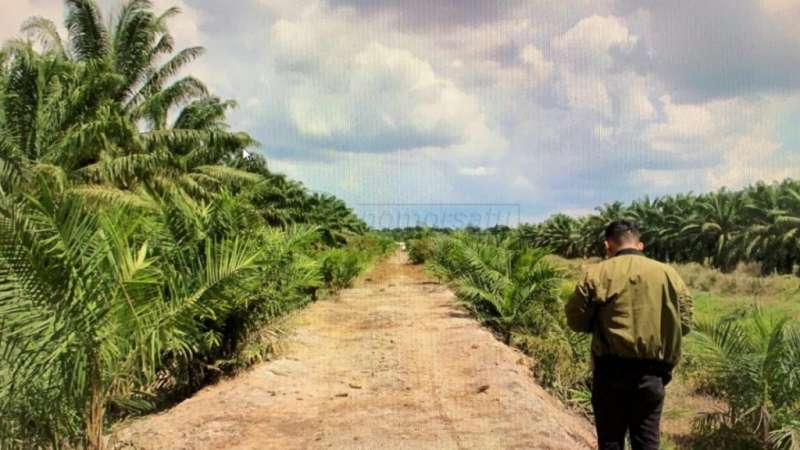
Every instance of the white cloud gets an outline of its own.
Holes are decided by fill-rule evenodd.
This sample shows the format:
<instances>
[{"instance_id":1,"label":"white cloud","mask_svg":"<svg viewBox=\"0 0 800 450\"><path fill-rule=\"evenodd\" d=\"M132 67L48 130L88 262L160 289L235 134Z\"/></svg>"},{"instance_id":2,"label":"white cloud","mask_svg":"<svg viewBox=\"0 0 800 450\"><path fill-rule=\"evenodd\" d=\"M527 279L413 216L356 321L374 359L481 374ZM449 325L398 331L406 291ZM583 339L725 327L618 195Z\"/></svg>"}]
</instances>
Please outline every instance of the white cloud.
<instances>
[{"instance_id":1,"label":"white cloud","mask_svg":"<svg viewBox=\"0 0 800 450\"><path fill-rule=\"evenodd\" d=\"M496 168L492 167L480 166L474 167L463 167L459 169L459 173L469 176L484 176L491 175L496 173Z\"/></svg>"},{"instance_id":2,"label":"white cloud","mask_svg":"<svg viewBox=\"0 0 800 450\"><path fill-rule=\"evenodd\" d=\"M701 189L707 189L708 185L704 169L686 169L682 170L668 169L650 169L644 168L634 170L629 174L631 182L646 192L671 192L688 190L688 186Z\"/></svg>"},{"instance_id":3,"label":"white cloud","mask_svg":"<svg viewBox=\"0 0 800 450\"><path fill-rule=\"evenodd\" d=\"M521 49L519 55L521 60L531 68L530 74L536 82L549 78L553 71L554 67L554 63L545 59L541 51L535 46L531 44L528 44Z\"/></svg>"},{"instance_id":4,"label":"white cloud","mask_svg":"<svg viewBox=\"0 0 800 450\"><path fill-rule=\"evenodd\" d=\"M552 47L559 52L563 61L580 70L604 70L609 68L613 62L611 50L630 51L636 44L639 38L630 34L628 29L620 18L613 16L603 16L593 15L593 16L582 19L573 27L560 36L556 36L552 41Z\"/></svg>"},{"instance_id":5,"label":"white cloud","mask_svg":"<svg viewBox=\"0 0 800 450\"><path fill-rule=\"evenodd\" d=\"M706 175L706 184L713 188L725 186L739 188L758 180L770 182L779 180L797 174L796 166L775 166L770 164L771 158L780 147L780 143L765 130L752 130L751 133L724 140L722 144L727 146L722 158L722 163L716 168L708 171Z\"/></svg>"},{"instance_id":6,"label":"white cloud","mask_svg":"<svg viewBox=\"0 0 800 450\"><path fill-rule=\"evenodd\" d=\"M374 35L374 30L359 30L348 12L336 12L334 20L313 14L296 21L280 20L272 26L270 43L277 63L290 77L291 85L285 96L290 123L302 137L328 147L344 150L385 151L429 146L446 147L467 142L475 131L479 132L487 127L478 100L460 89L453 81L437 73L431 63L404 49L385 45L369 37Z\"/></svg>"},{"instance_id":7,"label":"white cloud","mask_svg":"<svg viewBox=\"0 0 800 450\"><path fill-rule=\"evenodd\" d=\"M798 21L800 21L800 0L760 0L760 7L773 22L773 28L777 29L794 39L795 44L800 44L800 30L797 26Z\"/></svg>"},{"instance_id":8,"label":"white cloud","mask_svg":"<svg viewBox=\"0 0 800 450\"><path fill-rule=\"evenodd\" d=\"M322 7L321 0L256 0L255 2L260 8L271 16L276 17L292 18L292 19L310 15Z\"/></svg>"},{"instance_id":9,"label":"white cloud","mask_svg":"<svg viewBox=\"0 0 800 450\"><path fill-rule=\"evenodd\" d=\"M630 33L623 20L614 16L602 16L594 15L580 21L564 33L554 37L551 42L558 70L558 77L554 88L563 104L573 109L593 111L605 119L619 122L618 126L628 129L634 124L654 118L656 111L650 100L651 87L647 78L630 70L623 71L613 70L614 55L613 51L627 52L633 49L639 39Z\"/></svg>"},{"instance_id":10,"label":"white cloud","mask_svg":"<svg viewBox=\"0 0 800 450\"><path fill-rule=\"evenodd\" d=\"M797 15L800 11L800 1L796 0L760 0L759 3L761 7L766 13L774 16Z\"/></svg>"},{"instance_id":11,"label":"white cloud","mask_svg":"<svg viewBox=\"0 0 800 450\"><path fill-rule=\"evenodd\" d=\"M312 188L340 196L354 206L360 203L436 203L448 201L461 202L469 201L468 195L454 179L447 167L440 162L432 159L424 152L415 150L381 154L332 151L324 152L323 158L316 160L297 160L281 158L270 158L270 167L274 170L285 173L291 177L302 181Z\"/></svg>"},{"instance_id":12,"label":"white cloud","mask_svg":"<svg viewBox=\"0 0 800 450\"><path fill-rule=\"evenodd\" d=\"M347 28L347 18L343 16L326 22L319 21L314 18L302 19L296 21L281 19L272 25L270 32L270 47L276 62L279 66L296 70L300 72L312 70L322 70L340 66L343 62L340 58L344 55L357 51L358 45L350 40Z\"/></svg>"},{"instance_id":13,"label":"white cloud","mask_svg":"<svg viewBox=\"0 0 800 450\"><path fill-rule=\"evenodd\" d=\"M645 129L642 136L644 141L648 143L655 150L676 152L685 148L685 144L690 144L692 140L705 138L714 132L719 127L723 125L724 117L713 117L710 105L696 104L674 104L668 94L660 98L663 108L665 117L663 121L652 124Z\"/></svg>"},{"instance_id":14,"label":"white cloud","mask_svg":"<svg viewBox=\"0 0 800 450\"><path fill-rule=\"evenodd\" d=\"M596 125L593 129L593 134L598 140L605 141L611 141L617 133L617 129L613 127L609 127L600 125Z\"/></svg>"},{"instance_id":15,"label":"white cloud","mask_svg":"<svg viewBox=\"0 0 800 450\"><path fill-rule=\"evenodd\" d=\"M170 20L169 25L169 29L176 41L177 48L201 45L203 38L200 28L202 18L198 10L189 6L185 0L152 0L153 5L155 10L160 12L172 7L177 7L181 13Z\"/></svg>"},{"instance_id":16,"label":"white cloud","mask_svg":"<svg viewBox=\"0 0 800 450\"><path fill-rule=\"evenodd\" d=\"M524 189L529 189L533 187L533 183L529 179L523 175L518 175L513 178L512 185L517 188Z\"/></svg>"},{"instance_id":17,"label":"white cloud","mask_svg":"<svg viewBox=\"0 0 800 450\"><path fill-rule=\"evenodd\" d=\"M355 146L362 142L375 145L382 141L391 149L415 147L429 145L446 146L462 142L472 121L480 119L480 109L475 99L462 92L449 80L438 77L428 63L401 49L390 48L377 43L372 43L352 57L348 62L350 79L343 85L325 85L322 79L313 77L292 93L289 100L290 110L294 125L302 135L321 140L330 145Z\"/></svg>"},{"instance_id":18,"label":"white cloud","mask_svg":"<svg viewBox=\"0 0 800 450\"><path fill-rule=\"evenodd\" d=\"M626 124L642 122L655 118L657 112L649 97L653 89L648 78L628 72L617 76L617 88L619 91L619 109L618 113L620 122Z\"/></svg>"},{"instance_id":19,"label":"white cloud","mask_svg":"<svg viewBox=\"0 0 800 450\"><path fill-rule=\"evenodd\" d=\"M438 41L437 45L451 50L456 53L474 58L481 57L494 50L512 44L516 40L529 34L532 27L531 20L524 18L512 18L470 26L459 26L449 30L445 33L435 33L434 35Z\"/></svg>"},{"instance_id":20,"label":"white cloud","mask_svg":"<svg viewBox=\"0 0 800 450\"><path fill-rule=\"evenodd\" d=\"M661 100L663 104L665 119L648 127L643 134L643 138L653 149L663 151L677 160L693 159L707 162L698 167L689 166L661 169L639 170L632 174L634 180L652 188L678 190L683 186L692 186L700 190L717 189L721 187L739 188L759 180L774 181L800 175L799 159L789 149L785 149L778 135L778 129L786 111L799 106L800 97L766 97L759 99L738 99L710 101L700 104L676 104L666 95Z\"/></svg>"},{"instance_id":21,"label":"white cloud","mask_svg":"<svg viewBox=\"0 0 800 450\"><path fill-rule=\"evenodd\" d=\"M556 89L562 99L570 108L587 110L595 112L609 119L612 115L612 100L609 94L604 78L598 74L582 74L573 72L567 69L562 68L560 71Z\"/></svg>"}]
</instances>

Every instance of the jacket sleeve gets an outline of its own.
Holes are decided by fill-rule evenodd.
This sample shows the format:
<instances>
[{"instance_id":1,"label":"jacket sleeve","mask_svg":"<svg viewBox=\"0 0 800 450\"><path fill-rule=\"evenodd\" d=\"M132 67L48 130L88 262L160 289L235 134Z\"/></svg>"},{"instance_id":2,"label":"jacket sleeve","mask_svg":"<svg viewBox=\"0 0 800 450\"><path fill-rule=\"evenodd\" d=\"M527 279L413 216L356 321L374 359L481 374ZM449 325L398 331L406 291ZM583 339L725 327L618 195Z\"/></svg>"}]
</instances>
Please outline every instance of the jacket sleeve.
<instances>
[{"instance_id":1,"label":"jacket sleeve","mask_svg":"<svg viewBox=\"0 0 800 450\"><path fill-rule=\"evenodd\" d=\"M678 278L679 283L677 287L678 303L681 325L681 331L683 336L687 335L693 327L693 299L691 294L682 279Z\"/></svg>"},{"instance_id":2,"label":"jacket sleeve","mask_svg":"<svg viewBox=\"0 0 800 450\"><path fill-rule=\"evenodd\" d=\"M594 287L587 272L578 283L573 294L565 306L565 310L568 326L575 331L591 333L593 325L592 320L595 312L596 304L594 297Z\"/></svg>"}]
</instances>

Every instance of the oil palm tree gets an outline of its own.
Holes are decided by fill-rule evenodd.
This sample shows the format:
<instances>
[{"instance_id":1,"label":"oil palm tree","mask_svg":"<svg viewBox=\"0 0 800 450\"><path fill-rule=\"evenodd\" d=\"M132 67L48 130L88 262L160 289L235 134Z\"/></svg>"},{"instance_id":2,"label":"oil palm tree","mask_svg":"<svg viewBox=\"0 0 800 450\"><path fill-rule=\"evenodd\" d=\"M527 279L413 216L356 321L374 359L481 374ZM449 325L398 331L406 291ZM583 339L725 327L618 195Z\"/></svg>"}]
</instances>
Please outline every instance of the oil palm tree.
<instances>
[{"instance_id":1,"label":"oil palm tree","mask_svg":"<svg viewBox=\"0 0 800 450\"><path fill-rule=\"evenodd\" d=\"M333 246L343 244L350 238L366 231L366 224L351 211L343 201L331 195L314 193L306 200L304 209L307 213L306 221L316 224L319 228L324 243Z\"/></svg>"},{"instance_id":2,"label":"oil palm tree","mask_svg":"<svg viewBox=\"0 0 800 450\"><path fill-rule=\"evenodd\" d=\"M735 268L736 264L741 258L741 239L743 235L741 215L743 209L744 199L741 192L730 192L722 188L719 192L703 195L697 203L697 209L681 232L687 234L699 244L695 247L699 249L698 257L707 256L715 267L725 271L729 271Z\"/></svg>"},{"instance_id":3,"label":"oil palm tree","mask_svg":"<svg viewBox=\"0 0 800 450\"><path fill-rule=\"evenodd\" d=\"M794 190L785 184L779 185L768 185L764 183L759 183L746 190L745 211L747 225L745 231L747 244L745 248L745 257L751 260L758 260L761 264L762 273L767 274L775 272L784 273L791 273L798 256L798 234L800 222L795 212L794 202L800 205L800 198Z\"/></svg>"},{"instance_id":4,"label":"oil palm tree","mask_svg":"<svg viewBox=\"0 0 800 450\"><path fill-rule=\"evenodd\" d=\"M542 249L520 248L512 238L501 239L491 236L481 239L465 234L458 234L454 236L441 236L436 239L431 262L433 272L455 283L458 297L482 321L491 325L502 334L508 343L515 332L523 332L539 334L546 332L553 324L559 322L555 317L560 313L557 292L560 281L560 275L557 269L543 259L548 253Z\"/></svg>"},{"instance_id":5,"label":"oil palm tree","mask_svg":"<svg viewBox=\"0 0 800 450\"><path fill-rule=\"evenodd\" d=\"M148 0L132 0L123 5L121 12L107 27L95 2L91 0L72 0L67 2L67 40L61 39L51 21L34 17L22 29L41 41L46 51L37 54L30 41L13 41L8 51L3 87L3 117L10 118L0 123L0 156L15 161L26 159L56 164L66 169L72 178L84 183L104 183L128 190L151 174L149 182L162 182L168 178L197 193L204 193L203 184L218 184L221 179L248 179L246 175L218 165L225 155L237 152L255 143L247 134L229 132L224 125L225 112L236 104L209 96L202 82L189 76L170 82L183 67L203 52L199 46L181 50L172 55L174 43L165 22L178 12L175 8L156 16ZM165 122L172 111L178 116L170 128ZM159 65L158 60L168 56L167 62ZM175 169L185 173L175 177Z\"/></svg>"},{"instance_id":6,"label":"oil palm tree","mask_svg":"<svg viewBox=\"0 0 800 450\"><path fill-rule=\"evenodd\" d=\"M668 249L669 243L665 240L665 236L667 229L665 225L665 218L660 209L660 199L652 199L647 197L632 202L628 210L627 216L641 226L640 231L642 240L645 244L645 252L656 259L667 260L669 254Z\"/></svg>"},{"instance_id":7,"label":"oil palm tree","mask_svg":"<svg viewBox=\"0 0 800 450\"><path fill-rule=\"evenodd\" d=\"M203 53L202 47L191 47L174 52L174 40L168 30L167 21L180 12L177 8L171 8L160 14L153 12L152 2L148 0L130 0L124 3L119 14L107 26L99 7L94 0L66 0L67 14L65 24L68 34L67 39L62 38L51 20L39 17L32 18L24 24L23 31L40 41L47 52L75 62L93 66L97 70L105 71L116 74L119 81L115 87L103 94L123 104L127 111L131 112L155 95L161 93L166 84L185 66ZM180 79L172 85L174 90L185 84L186 91L206 90L194 78ZM167 61L159 65L160 59L165 57Z\"/></svg>"},{"instance_id":8,"label":"oil palm tree","mask_svg":"<svg viewBox=\"0 0 800 450\"><path fill-rule=\"evenodd\" d=\"M800 331L786 320L770 320L757 312L748 321L726 320L700 324L693 336L697 355L710 375L707 389L724 400L727 407L726 411L705 415L697 425L706 432L716 434L718 444L751 442L755 448L793 449L800 446L797 417L800 413L800 405L796 402L800 395Z\"/></svg>"},{"instance_id":9,"label":"oil palm tree","mask_svg":"<svg viewBox=\"0 0 800 450\"><path fill-rule=\"evenodd\" d=\"M628 218L630 214L628 210L622 202L617 201L612 203L607 203L601 207L594 208L598 213L590 215L582 220L581 227L581 233L583 237L583 245L587 256L605 256L605 249L602 243L604 238L604 230L609 223L616 220Z\"/></svg>"},{"instance_id":10,"label":"oil palm tree","mask_svg":"<svg viewBox=\"0 0 800 450\"><path fill-rule=\"evenodd\" d=\"M558 254L568 258L585 256L585 246L583 245L586 235L581 233L581 228L579 222L575 219L569 216L562 214L556 214L541 224L536 233L536 244L539 246L549 248Z\"/></svg>"},{"instance_id":11,"label":"oil palm tree","mask_svg":"<svg viewBox=\"0 0 800 450\"><path fill-rule=\"evenodd\" d=\"M137 214L123 208L98 212L88 208L81 197L61 190L58 184L43 178L38 180L39 190L24 196L3 193L0 197L0 293L0 312L4 319L0 327L0 344L5 361L14 373L12 384L31 379L43 379L63 394L59 401L71 406L85 424L86 445L90 448L101 448L104 415L109 401L124 398L131 388L153 376L163 354L170 352L187 359L195 351L201 330L194 318L213 313L231 291L226 287L255 271L261 251L255 242L241 239L205 240L202 248L185 246L171 253L172 258L156 258L147 236L158 227L153 218Z\"/></svg>"},{"instance_id":12,"label":"oil palm tree","mask_svg":"<svg viewBox=\"0 0 800 450\"><path fill-rule=\"evenodd\" d=\"M664 197L660 199L658 203L663 227L659 232L665 254L664 258L666 261L681 262L693 261L693 251L697 246L683 230L688 223L697 208L697 198L690 193ZM644 223L643 226L647 228L650 224Z\"/></svg>"}]
</instances>

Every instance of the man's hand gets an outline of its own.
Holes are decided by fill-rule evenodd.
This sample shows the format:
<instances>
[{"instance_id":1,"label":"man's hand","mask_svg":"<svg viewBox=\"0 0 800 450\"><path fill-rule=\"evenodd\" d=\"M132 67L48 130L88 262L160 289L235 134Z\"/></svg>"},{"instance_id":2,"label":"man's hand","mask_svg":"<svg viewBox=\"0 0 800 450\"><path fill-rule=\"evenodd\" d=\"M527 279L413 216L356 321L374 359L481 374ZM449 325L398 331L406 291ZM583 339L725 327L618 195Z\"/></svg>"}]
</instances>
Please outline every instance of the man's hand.
<instances>
[{"instance_id":1,"label":"man's hand","mask_svg":"<svg viewBox=\"0 0 800 450\"><path fill-rule=\"evenodd\" d=\"M572 296L565 306L565 312L569 326L573 331L591 333L593 326L592 322L595 312L596 304L593 299L595 290L593 284L590 279L588 273L585 273L581 280L576 286L576 288Z\"/></svg>"}]
</instances>

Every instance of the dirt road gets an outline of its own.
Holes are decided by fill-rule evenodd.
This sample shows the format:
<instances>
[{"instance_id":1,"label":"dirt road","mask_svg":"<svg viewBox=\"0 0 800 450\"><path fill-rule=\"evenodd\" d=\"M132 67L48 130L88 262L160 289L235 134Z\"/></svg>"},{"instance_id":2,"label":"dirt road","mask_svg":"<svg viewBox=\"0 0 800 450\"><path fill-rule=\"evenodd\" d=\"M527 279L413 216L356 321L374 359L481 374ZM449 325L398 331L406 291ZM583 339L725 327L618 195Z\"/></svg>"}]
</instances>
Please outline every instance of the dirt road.
<instances>
[{"instance_id":1,"label":"dirt road","mask_svg":"<svg viewBox=\"0 0 800 450\"><path fill-rule=\"evenodd\" d=\"M569 413L531 379L528 358L501 343L456 305L453 293L425 275L420 267L409 265L405 254L399 251L333 300L318 301L298 314L287 349L280 358L256 366L247 373L207 388L164 413L139 419L119 432L119 437L141 449L419 449L592 449L593 433L589 422Z\"/></svg>"}]
</instances>

